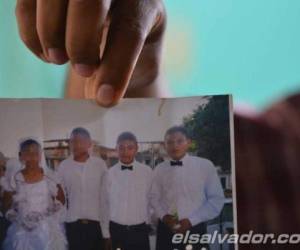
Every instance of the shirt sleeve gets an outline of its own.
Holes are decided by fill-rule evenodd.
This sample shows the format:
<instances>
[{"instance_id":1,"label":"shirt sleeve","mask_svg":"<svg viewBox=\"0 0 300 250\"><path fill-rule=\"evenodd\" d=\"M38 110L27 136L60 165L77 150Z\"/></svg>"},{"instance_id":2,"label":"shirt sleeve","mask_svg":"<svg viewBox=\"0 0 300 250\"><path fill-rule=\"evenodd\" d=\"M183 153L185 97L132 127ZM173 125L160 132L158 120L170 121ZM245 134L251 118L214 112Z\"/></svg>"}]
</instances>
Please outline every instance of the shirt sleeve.
<instances>
[{"instance_id":1,"label":"shirt sleeve","mask_svg":"<svg viewBox=\"0 0 300 250\"><path fill-rule=\"evenodd\" d=\"M225 201L223 189L220 181L215 167L210 163L211 165L209 169L207 178L205 184L205 200L203 204L194 211L188 219L189 219L192 225L193 226L206 221L213 219L219 215L223 207Z\"/></svg>"},{"instance_id":2,"label":"shirt sleeve","mask_svg":"<svg viewBox=\"0 0 300 250\"><path fill-rule=\"evenodd\" d=\"M4 176L0 178L0 187L1 187L3 191L11 191L11 189L9 185L9 182L5 176Z\"/></svg>"},{"instance_id":3,"label":"shirt sleeve","mask_svg":"<svg viewBox=\"0 0 300 250\"><path fill-rule=\"evenodd\" d=\"M60 163L56 170L54 172L55 179L58 184L60 184L63 189L63 190L65 193L66 194L65 184L64 179L64 162Z\"/></svg>"},{"instance_id":4,"label":"shirt sleeve","mask_svg":"<svg viewBox=\"0 0 300 250\"><path fill-rule=\"evenodd\" d=\"M12 192L16 192L20 183L23 181L22 176L20 171L19 171L12 173L12 175L7 177L6 182L6 186L7 190L5 191Z\"/></svg>"},{"instance_id":5,"label":"shirt sleeve","mask_svg":"<svg viewBox=\"0 0 300 250\"><path fill-rule=\"evenodd\" d=\"M160 166L157 166L157 167L154 171L151 188L150 197L150 205L154 211L155 214L158 218L163 219L163 218L167 213L163 206L161 202L161 195L163 191L162 187L161 178L160 174L161 176Z\"/></svg>"},{"instance_id":6,"label":"shirt sleeve","mask_svg":"<svg viewBox=\"0 0 300 250\"><path fill-rule=\"evenodd\" d=\"M109 171L107 170L106 169L104 173L102 176L101 186L100 199L100 222L103 238L110 238L109 225L110 219L110 215L109 192L111 184L111 182L109 176Z\"/></svg>"},{"instance_id":7,"label":"shirt sleeve","mask_svg":"<svg viewBox=\"0 0 300 250\"><path fill-rule=\"evenodd\" d=\"M2 186L5 191L10 192L15 192L17 187L17 177L19 173L19 171L10 171L12 172L7 172L3 178L2 182Z\"/></svg>"}]
</instances>

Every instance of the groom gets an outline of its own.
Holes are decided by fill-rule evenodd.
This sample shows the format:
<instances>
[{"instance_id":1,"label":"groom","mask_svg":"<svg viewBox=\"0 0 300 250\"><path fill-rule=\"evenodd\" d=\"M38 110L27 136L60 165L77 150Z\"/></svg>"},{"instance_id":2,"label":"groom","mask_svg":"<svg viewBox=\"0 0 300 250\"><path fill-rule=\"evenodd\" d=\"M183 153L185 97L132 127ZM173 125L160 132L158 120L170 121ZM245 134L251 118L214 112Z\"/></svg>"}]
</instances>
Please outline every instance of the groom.
<instances>
[{"instance_id":1,"label":"groom","mask_svg":"<svg viewBox=\"0 0 300 250\"><path fill-rule=\"evenodd\" d=\"M202 158L188 155L188 151L191 141L185 128L180 126L174 126L167 130L164 140L165 142L165 148L170 159L161 163L156 167L154 179L152 187L152 204L156 214L160 220L158 224L156 250L169 250L178 249L183 250L187 248L185 242L175 243L172 240L175 234L187 235L188 233L201 235L206 234L206 222L218 216L223 207L224 201L224 197L223 190L214 165L209 160ZM203 247L208 248L206 245L197 244L192 246L194 250L199 250Z\"/></svg>"},{"instance_id":2,"label":"groom","mask_svg":"<svg viewBox=\"0 0 300 250\"><path fill-rule=\"evenodd\" d=\"M107 169L105 162L101 159L90 155L89 151L92 146L91 136L87 130L79 127L74 129L71 133L70 142L71 156L62 162L58 168L58 176L64 188L67 198L66 228L66 232L69 245L69 250L100 250L104 249L104 244L100 225L103 219L104 209L100 201L100 193L102 189L103 178L106 173Z\"/></svg>"}]
</instances>

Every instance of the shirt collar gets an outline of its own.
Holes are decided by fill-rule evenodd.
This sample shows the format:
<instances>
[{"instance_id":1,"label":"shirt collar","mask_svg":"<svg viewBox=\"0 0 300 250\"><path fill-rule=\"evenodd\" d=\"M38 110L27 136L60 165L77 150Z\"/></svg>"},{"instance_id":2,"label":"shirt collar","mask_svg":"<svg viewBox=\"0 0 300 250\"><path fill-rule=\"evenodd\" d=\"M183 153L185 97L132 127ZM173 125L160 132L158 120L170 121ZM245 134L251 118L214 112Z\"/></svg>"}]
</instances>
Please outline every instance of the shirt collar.
<instances>
[{"instance_id":1,"label":"shirt collar","mask_svg":"<svg viewBox=\"0 0 300 250\"><path fill-rule=\"evenodd\" d=\"M72 153L69 157L69 159L79 165L84 165L90 161L91 157L90 153L89 156L85 162L81 162L77 161L74 159L74 155Z\"/></svg>"},{"instance_id":2,"label":"shirt collar","mask_svg":"<svg viewBox=\"0 0 300 250\"><path fill-rule=\"evenodd\" d=\"M133 168L134 169L136 165L136 160L134 159L132 163L128 164L122 163L119 159L118 163L120 170L121 168L122 164L124 166L132 166Z\"/></svg>"}]
</instances>

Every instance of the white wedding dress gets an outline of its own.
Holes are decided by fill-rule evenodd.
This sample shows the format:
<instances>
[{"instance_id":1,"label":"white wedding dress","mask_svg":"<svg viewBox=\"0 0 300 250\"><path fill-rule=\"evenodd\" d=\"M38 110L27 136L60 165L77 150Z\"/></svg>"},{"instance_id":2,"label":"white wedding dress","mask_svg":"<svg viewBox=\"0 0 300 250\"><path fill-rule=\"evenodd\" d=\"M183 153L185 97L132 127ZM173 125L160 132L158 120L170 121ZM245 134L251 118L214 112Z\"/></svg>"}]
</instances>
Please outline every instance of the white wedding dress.
<instances>
[{"instance_id":1,"label":"white wedding dress","mask_svg":"<svg viewBox=\"0 0 300 250\"><path fill-rule=\"evenodd\" d=\"M45 175L41 181L31 184L24 181L23 175L20 172L15 175L16 193L13 198L13 205L12 210L8 211L7 216L12 222L8 230L6 238L3 247L4 250L67 250L67 243L63 227L62 220L64 209L60 202L59 202L52 198L57 196L57 184L52 177Z\"/></svg>"}]
</instances>

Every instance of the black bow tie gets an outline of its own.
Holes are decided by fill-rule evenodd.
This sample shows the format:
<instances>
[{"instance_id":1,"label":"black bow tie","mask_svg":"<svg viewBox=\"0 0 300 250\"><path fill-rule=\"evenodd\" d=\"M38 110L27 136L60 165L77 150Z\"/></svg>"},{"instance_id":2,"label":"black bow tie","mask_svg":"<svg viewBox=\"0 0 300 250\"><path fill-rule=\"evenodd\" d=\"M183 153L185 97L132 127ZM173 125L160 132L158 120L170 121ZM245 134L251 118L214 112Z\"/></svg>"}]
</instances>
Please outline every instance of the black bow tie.
<instances>
[{"instance_id":1,"label":"black bow tie","mask_svg":"<svg viewBox=\"0 0 300 250\"><path fill-rule=\"evenodd\" d=\"M133 166L132 165L130 166L122 165L121 168L121 170L128 170L132 171L133 170Z\"/></svg>"},{"instance_id":2,"label":"black bow tie","mask_svg":"<svg viewBox=\"0 0 300 250\"><path fill-rule=\"evenodd\" d=\"M170 161L170 165L173 166L183 166L183 162L181 161Z\"/></svg>"}]
</instances>

